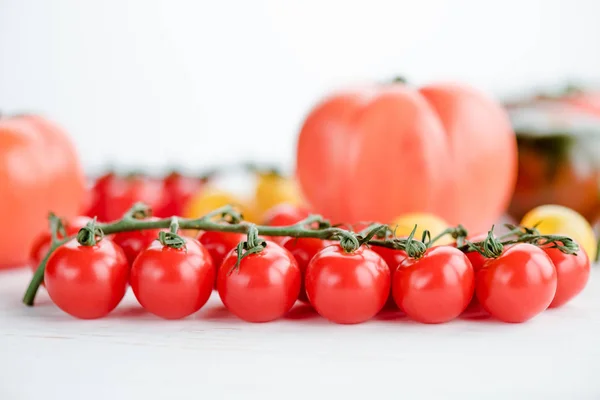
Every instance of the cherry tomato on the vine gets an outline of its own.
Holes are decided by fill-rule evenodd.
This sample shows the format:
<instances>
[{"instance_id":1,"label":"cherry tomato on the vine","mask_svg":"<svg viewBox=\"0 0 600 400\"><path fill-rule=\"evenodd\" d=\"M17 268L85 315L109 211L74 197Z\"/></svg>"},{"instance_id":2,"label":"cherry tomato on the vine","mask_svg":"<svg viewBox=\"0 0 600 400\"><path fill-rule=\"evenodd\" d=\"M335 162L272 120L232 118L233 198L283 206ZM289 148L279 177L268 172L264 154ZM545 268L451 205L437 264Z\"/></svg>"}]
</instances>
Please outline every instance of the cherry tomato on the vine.
<instances>
[{"instance_id":1,"label":"cherry tomato on the vine","mask_svg":"<svg viewBox=\"0 0 600 400\"><path fill-rule=\"evenodd\" d=\"M557 285L557 273L552 261L545 251L531 244L519 243L505 250L499 257L487 260L476 276L476 294L479 301L486 311L502 321L515 323L527 321L548 308L555 296Z\"/></svg>"},{"instance_id":2,"label":"cherry tomato on the vine","mask_svg":"<svg viewBox=\"0 0 600 400\"><path fill-rule=\"evenodd\" d=\"M395 272L398 267L408 256L404 250L397 250L384 247L380 246L372 246L371 249L381 256L384 260L388 266L390 270L390 275L393 283L393 277ZM391 289L386 304L386 308L390 309L397 308L397 306L393 298Z\"/></svg>"},{"instance_id":3,"label":"cherry tomato on the vine","mask_svg":"<svg viewBox=\"0 0 600 400\"><path fill-rule=\"evenodd\" d=\"M280 318L289 311L298 298L301 282L301 274L297 262L291 253L276 243L267 241L266 247L260 252L249 255L242 259L239 267L235 270L235 265L237 261L237 253L233 250L227 255L218 271L217 284L218 293L226 308L241 319L251 322L267 322Z\"/></svg>"},{"instance_id":4,"label":"cherry tomato on the vine","mask_svg":"<svg viewBox=\"0 0 600 400\"><path fill-rule=\"evenodd\" d=\"M117 233L110 239L122 248L130 265L132 265L134 261L140 252L148 247L153 241L157 239L161 229L149 229L143 230L126 231ZM151 217L146 220L159 220L155 217Z\"/></svg>"},{"instance_id":5,"label":"cherry tomato on the vine","mask_svg":"<svg viewBox=\"0 0 600 400\"><path fill-rule=\"evenodd\" d=\"M141 175L134 175L125 177L115 177L108 182L104 199L104 217L106 221L114 221L119 219L137 202L142 202L149 206L152 210L159 210L163 205L165 200L161 181L157 179Z\"/></svg>"},{"instance_id":6,"label":"cherry tomato on the vine","mask_svg":"<svg viewBox=\"0 0 600 400\"><path fill-rule=\"evenodd\" d=\"M344 324L352 324L366 321L376 315L384 306L389 294L390 286L390 272L386 263L378 254L364 246L351 253L345 252L338 243L322 250L313 257L307 268L305 278L305 285L308 299L318 313L333 322Z\"/></svg>"},{"instance_id":7,"label":"cherry tomato on the vine","mask_svg":"<svg viewBox=\"0 0 600 400\"><path fill-rule=\"evenodd\" d=\"M179 173L175 172L170 174L163 179L163 188L165 201L161 208L154 211L154 215L161 217L182 216L190 199L199 193L204 185L204 181L197 177L183 175Z\"/></svg>"},{"instance_id":8,"label":"cherry tomato on the vine","mask_svg":"<svg viewBox=\"0 0 600 400\"><path fill-rule=\"evenodd\" d=\"M88 201L88 207L84 214L92 218L96 217L98 221L107 221L106 214L106 199L107 191L112 181L116 179L116 175L111 172L106 174L105 174L96 179L88 193L89 198Z\"/></svg>"},{"instance_id":9,"label":"cherry tomato on the vine","mask_svg":"<svg viewBox=\"0 0 600 400\"><path fill-rule=\"evenodd\" d=\"M276 206L267 211L264 217L263 225L272 226L285 226L292 225L308 217L310 213L307 209L292 204L284 203ZM287 239L287 237L277 237L275 236L271 237L265 236L266 240L270 240L282 245Z\"/></svg>"},{"instance_id":10,"label":"cherry tomato on the vine","mask_svg":"<svg viewBox=\"0 0 600 400\"><path fill-rule=\"evenodd\" d=\"M439 246L428 249L422 257L416 259L408 258L398 267L394 274L392 286L392 291L395 302L410 318L425 323L440 323L447 322L457 317L465 310L474 294L474 273L470 262L464 253L454 247L448 246Z\"/></svg>"},{"instance_id":11,"label":"cherry tomato on the vine","mask_svg":"<svg viewBox=\"0 0 600 400\"><path fill-rule=\"evenodd\" d=\"M185 247L177 249L162 245L158 240L153 242L148 248L142 251L136 259L131 270L130 283L136 298L144 309L160 317L167 319L176 319L183 318L196 312L207 302L212 291L215 277L215 271L208 251L196 240L192 238L183 238L186 242Z\"/></svg>"},{"instance_id":12,"label":"cherry tomato on the vine","mask_svg":"<svg viewBox=\"0 0 600 400\"><path fill-rule=\"evenodd\" d=\"M238 244L246 239L246 234L212 231L206 231L204 232L200 232L197 238L200 243L204 246L209 253L212 259L216 275L218 272L219 268L225 257L232 249L236 248ZM215 279L215 288L217 283Z\"/></svg>"},{"instance_id":13,"label":"cherry tomato on the vine","mask_svg":"<svg viewBox=\"0 0 600 400\"><path fill-rule=\"evenodd\" d=\"M30 251L30 266L35 273L40 263L47 254L51 246L51 235L49 232L45 232L36 239ZM84 216L78 216L65 222L65 231L68 236L75 234L89 222L92 220L88 217ZM58 234L58 238L63 239L62 235Z\"/></svg>"},{"instance_id":14,"label":"cherry tomato on the vine","mask_svg":"<svg viewBox=\"0 0 600 400\"><path fill-rule=\"evenodd\" d=\"M308 302L308 298L306 294L305 285L305 275L307 267L312 258L320 251L325 248L334 244L334 241L317 239L315 238L297 238L287 237L283 242L283 247L290 251L298 263L302 276L302 283L298 299L304 302Z\"/></svg>"},{"instance_id":15,"label":"cherry tomato on the vine","mask_svg":"<svg viewBox=\"0 0 600 400\"><path fill-rule=\"evenodd\" d=\"M55 249L50 257L46 266L44 282L51 299L60 309L78 318L91 319L103 317L112 311L122 299L126 291L129 274L129 266L124 253L121 248L109 240L100 240L96 245L90 246L80 245L75 238Z\"/></svg>"},{"instance_id":16,"label":"cherry tomato on the vine","mask_svg":"<svg viewBox=\"0 0 600 400\"><path fill-rule=\"evenodd\" d=\"M541 234L552 234L568 236L577 242L584 249L591 260L595 260L597 249L597 239L591 226L584 217L572 209L558 205L544 205L535 208L528 212L522 219L520 224L527 227L535 227Z\"/></svg>"},{"instance_id":17,"label":"cherry tomato on the vine","mask_svg":"<svg viewBox=\"0 0 600 400\"><path fill-rule=\"evenodd\" d=\"M549 307L553 308L558 307L566 303L582 291L586 285L590 274L590 262L586 252L580 248L576 255L565 254L556 248L547 248L542 248L550 258L555 267L557 274L557 286L555 295Z\"/></svg>"}]
</instances>

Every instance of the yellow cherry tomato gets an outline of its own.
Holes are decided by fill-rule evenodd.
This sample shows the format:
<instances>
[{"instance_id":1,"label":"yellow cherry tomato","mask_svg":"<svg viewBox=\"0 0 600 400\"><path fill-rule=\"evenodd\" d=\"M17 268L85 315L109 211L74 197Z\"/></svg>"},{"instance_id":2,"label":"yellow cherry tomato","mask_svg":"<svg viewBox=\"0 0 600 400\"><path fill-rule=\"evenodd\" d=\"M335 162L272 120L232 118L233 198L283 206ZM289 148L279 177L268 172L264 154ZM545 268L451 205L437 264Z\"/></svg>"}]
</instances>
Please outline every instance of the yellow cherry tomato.
<instances>
[{"instance_id":1,"label":"yellow cherry tomato","mask_svg":"<svg viewBox=\"0 0 600 400\"><path fill-rule=\"evenodd\" d=\"M595 260L597 249L597 240L591 226L584 217L572 209L558 205L544 205L535 208L528 212L522 219L520 225L528 227L535 227L540 233L549 235L553 234L566 236L570 237L578 243L586 252L590 260Z\"/></svg>"},{"instance_id":2,"label":"yellow cherry tomato","mask_svg":"<svg viewBox=\"0 0 600 400\"><path fill-rule=\"evenodd\" d=\"M243 202L243 200L228 192L213 188L205 188L189 199L184 210L184 217L189 218L199 218L218 208L228 205L232 205L235 209L243 214L245 220L252 222L255 222L256 218L253 209Z\"/></svg>"},{"instance_id":3,"label":"yellow cherry tomato","mask_svg":"<svg viewBox=\"0 0 600 400\"><path fill-rule=\"evenodd\" d=\"M285 177L275 173L259 173L255 191L255 204L257 212L262 215L275 206L285 203L293 205L302 205L302 197L299 188L295 179Z\"/></svg>"},{"instance_id":4,"label":"yellow cherry tomato","mask_svg":"<svg viewBox=\"0 0 600 400\"><path fill-rule=\"evenodd\" d=\"M424 230L429 230L432 238L442 233L446 229L450 227L446 221L436 215L429 213L411 213L400 216L390 224L390 228L395 231L397 237L408 237L415 226L417 224L417 229L414 235L415 239L421 240L422 236ZM437 245L441 245L453 243L454 239L450 235L446 235L434 243Z\"/></svg>"}]
</instances>

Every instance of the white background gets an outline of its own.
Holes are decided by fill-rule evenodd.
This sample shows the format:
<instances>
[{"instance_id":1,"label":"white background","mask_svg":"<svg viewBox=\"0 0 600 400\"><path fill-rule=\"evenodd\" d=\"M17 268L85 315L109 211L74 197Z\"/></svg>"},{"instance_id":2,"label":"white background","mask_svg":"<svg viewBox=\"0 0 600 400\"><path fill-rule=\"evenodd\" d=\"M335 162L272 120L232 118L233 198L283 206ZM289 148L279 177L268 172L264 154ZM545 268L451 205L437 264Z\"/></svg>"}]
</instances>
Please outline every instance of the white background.
<instances>
[{"instance_id":1,"label":"white background","mask_svg":"<svg viewBox=\"0 0 600 400\"><path fill-rule=\"evenodd\" d=\"M484 1L406 0L350 0L154 1L0 0L0 109L7 111L39 111L57 120L72 133L88 170L101 168L109 162L122 166L163 167L178 164L192 167L231 162L242 158L276 162L290 167L293 163L295 140L301 122L312 105L332 89L359 82L383 81L402 73L415 84L440 80L463 80L499 97L571 79L594 83L600 78L599 24L600 2L593 0Z\"/></svg>"}]
</instances>

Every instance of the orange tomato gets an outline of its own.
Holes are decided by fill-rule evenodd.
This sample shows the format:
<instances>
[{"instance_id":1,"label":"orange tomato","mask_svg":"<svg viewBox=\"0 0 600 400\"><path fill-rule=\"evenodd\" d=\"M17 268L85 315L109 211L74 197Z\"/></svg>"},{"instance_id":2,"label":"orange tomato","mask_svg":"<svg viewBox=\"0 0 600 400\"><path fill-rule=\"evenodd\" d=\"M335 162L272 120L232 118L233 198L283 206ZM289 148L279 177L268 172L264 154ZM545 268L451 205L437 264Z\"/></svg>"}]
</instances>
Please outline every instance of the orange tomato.
<instances>
[{"instance_id":1,"label":"orange tomato","mask_svg":"<svg viewBox=\"0 0 600 400\"><path fill-rule=\"evenodd\" d=\"M303 193L316 212L323 214L334 222L354 223L363 220L391 221L396 216L414 212L428 212L438 215L452 225L462 224L473 231L486 231L505 210L513 190L516 174L516 141L507 114L497 102L466 86L443 84L426 86L419 89L397 83L337 94L328 98L314 108L305 121L299 136L297 155L297 174Z\"/></svg>"},{"instance_id":2,"label":"orange tomato","mask_svg":"<svg viewBox=\"0 0 600 400\"><path fill-rule=\"evenodd\" d=\"M28 115L0 119L0 219L2 226L0 233L0 267L25 265L28 261L30 249L36 237L48 228L48 215L50 211L67 219L74 217L80 210L85 196L85 180L83 171L74 147L66 133L55 124L41 117Z\"/></svg>"}]
</instances>

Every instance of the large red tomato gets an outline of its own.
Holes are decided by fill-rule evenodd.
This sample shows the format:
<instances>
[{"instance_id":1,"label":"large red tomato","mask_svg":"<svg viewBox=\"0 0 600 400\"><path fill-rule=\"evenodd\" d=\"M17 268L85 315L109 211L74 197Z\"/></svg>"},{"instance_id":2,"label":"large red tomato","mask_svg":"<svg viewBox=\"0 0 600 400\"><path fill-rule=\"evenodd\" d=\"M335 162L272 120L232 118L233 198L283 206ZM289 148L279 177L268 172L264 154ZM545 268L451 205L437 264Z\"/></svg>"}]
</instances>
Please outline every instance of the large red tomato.
<instances>
[{"instance_id":1,"label":"large red tomato","mask_svg":"<svg viewBox=\"0 0 600 400\"><path fill-rule=\"evenodd\" d=\"M0 267L27 265L30 250L35 239L48 228L48 213L52 211L69 220L79 213L85 197L85 181L84 174L72 142L64 131L53 123L38 116L18 116L0 119L0 219L4 228L0 232Z\"/></svg>"},{"instance_id":2,"label":"large red tomato","mask_svg":"<svg viewBox=\"0 0 600 400\"><path fill-rule=\"evenodd\" d=\"M467 86L444 84L426 86L419 89L399 83L336 94L316 106L308 116L299 135L297 155L297 175L305 197L317 213L323 214L334 222L357 222L363 220L389 221L407 212L433 212L453 225L461 223L469 230L484 231L504 212L513 190L516 174L516 140L506 113L499 104Z\"/></svg>"}]
</instances>

